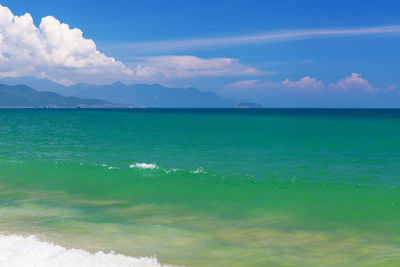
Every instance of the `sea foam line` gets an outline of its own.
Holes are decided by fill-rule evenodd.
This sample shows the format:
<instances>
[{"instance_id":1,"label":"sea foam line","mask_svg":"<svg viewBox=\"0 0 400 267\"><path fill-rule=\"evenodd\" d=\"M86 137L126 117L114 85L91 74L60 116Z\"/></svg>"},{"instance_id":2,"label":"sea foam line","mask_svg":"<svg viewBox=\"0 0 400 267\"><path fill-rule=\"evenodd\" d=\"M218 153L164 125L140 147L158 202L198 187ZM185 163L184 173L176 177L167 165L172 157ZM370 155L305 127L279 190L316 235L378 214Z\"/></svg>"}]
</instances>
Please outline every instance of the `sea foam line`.
<instances>
[{"instance_id":1,"label":"sea foam line","mask_svg":"<svg viewBox=\"0 0 400 267\"><path fill-rule=\"evenodd\" d=\"M47 242L40 241L37 237L33 236L25 237L14 235L0 235L0 266L15 267L54 267L58 266L69 267L141 267L161 267L162 265L154 258L145 257L139 258L128 257L120 254L99 252L93 254L81 249L69 249Z\"/></svg>"}]
</instances>

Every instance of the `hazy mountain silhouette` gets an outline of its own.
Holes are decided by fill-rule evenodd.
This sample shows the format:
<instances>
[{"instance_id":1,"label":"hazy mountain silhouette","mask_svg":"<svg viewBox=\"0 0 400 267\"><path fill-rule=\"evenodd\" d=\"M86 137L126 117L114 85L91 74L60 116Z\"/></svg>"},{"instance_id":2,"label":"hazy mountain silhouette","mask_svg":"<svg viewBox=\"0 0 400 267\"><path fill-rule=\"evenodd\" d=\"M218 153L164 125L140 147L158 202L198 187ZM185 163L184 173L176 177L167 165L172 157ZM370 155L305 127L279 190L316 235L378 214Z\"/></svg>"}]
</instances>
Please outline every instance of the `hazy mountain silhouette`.
<instances>
[{"instance_id":1,"label":"hazy mountain silhouette","mask_svg":"<svg viewBox=\"0 0 400 267\"><path fill-rule=\"evenodd\" d=\"M65 97L55 93L51 92L40 92L29 87L25 85L20 85L12 86L8 85L0 84L0 107L63 107L67 108L74 107L90 107L107 106L111 104L106 101L95 99L84 99L76 97Z\"/></svg>"},{"instance_id":2,"label":"hazy mountain silhouette","mask_svg":"<svg viewBox=\"0 0 400 267\"><path fill-rule=\"evenodd\" d=\"M18 84L25 84L34 88L39 91L48 91L57 93L66 96L75 96L85 98L93 98L100 99L118 104L152 107L180 107L184 108L195 107L207 108L216 107L232 107L235 103L220 96L212 92L207 92L201 91L195 88L170 88L155 84L151 85L145 84L134 84L128 85L118 82L107 85L94 85L81 83L71 86L65 86L51 81L47 79L40 79L33 77L21 77L17 78L4 78L0 79L0 83L15 85Z\"/></svg>"}]
</instances>

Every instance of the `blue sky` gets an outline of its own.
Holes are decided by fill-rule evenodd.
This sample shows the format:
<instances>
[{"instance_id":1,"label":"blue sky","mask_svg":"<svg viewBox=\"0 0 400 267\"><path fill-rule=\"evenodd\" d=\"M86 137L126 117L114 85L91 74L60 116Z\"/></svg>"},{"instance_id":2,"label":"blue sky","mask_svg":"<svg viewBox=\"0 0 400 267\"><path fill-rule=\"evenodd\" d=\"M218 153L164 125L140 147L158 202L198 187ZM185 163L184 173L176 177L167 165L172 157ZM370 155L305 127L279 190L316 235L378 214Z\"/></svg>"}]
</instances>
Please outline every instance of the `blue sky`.
<instances>
[{"instance_id":1,"label":"blue sky","mask_svg":"<svg viewBox=\"0 0 400 267\"><path fill-rule=\"evenodd\" d=\"M44 67L42 62L32 64L35 68L33 75L46 77L63 83L83 82L105 83L114 81L156 83L179 87L194 86L204 90L211 90L228 97L260 102L269 106L349 106L400 107L400 51L400 3L396 1L251 1L232 0L210 1L75 1L20 1L0 1L1 5L9 8L14 15L20 16L28 12L33 18L34 23L38 28L42 18L49 15L72 28L80 28L84 38L94 40L99 51L108 57L112 57L125 66L111 66L109 61L98 67L97 75L87 75L88 71L68 72L65 68L77 69L85 64L65 62L58 58L50 60L51 65ZM12 75L25 74L8 70ZM314 34L317 29L323 33Z\"/></svg>"}]
</instances>

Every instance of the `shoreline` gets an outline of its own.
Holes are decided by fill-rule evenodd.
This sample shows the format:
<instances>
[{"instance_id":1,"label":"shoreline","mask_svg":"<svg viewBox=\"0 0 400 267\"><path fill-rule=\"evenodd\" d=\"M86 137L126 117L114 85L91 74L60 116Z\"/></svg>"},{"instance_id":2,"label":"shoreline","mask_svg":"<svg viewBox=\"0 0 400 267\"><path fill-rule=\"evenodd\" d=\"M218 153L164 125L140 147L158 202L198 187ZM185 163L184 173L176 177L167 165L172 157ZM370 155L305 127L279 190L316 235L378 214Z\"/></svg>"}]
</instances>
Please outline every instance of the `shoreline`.
<instances>
[{"instance_id":1,"label":"shoreline","mask_svg":"<svg viewBox=\"0 0 400 267\"><path fill-rule=\"evenodd\" d=\"M91 252L81 248L70 248L48 241L44 240L36 235L30 234L8 234L0 233L0 265L9 267L30 266L40 266L44 267L48 266L95 267L145 267L167 267L171 265L162 265L155 257L141 257L137 258L113 252L107 252L101 251Z\"/></svg>"}]
</instances>

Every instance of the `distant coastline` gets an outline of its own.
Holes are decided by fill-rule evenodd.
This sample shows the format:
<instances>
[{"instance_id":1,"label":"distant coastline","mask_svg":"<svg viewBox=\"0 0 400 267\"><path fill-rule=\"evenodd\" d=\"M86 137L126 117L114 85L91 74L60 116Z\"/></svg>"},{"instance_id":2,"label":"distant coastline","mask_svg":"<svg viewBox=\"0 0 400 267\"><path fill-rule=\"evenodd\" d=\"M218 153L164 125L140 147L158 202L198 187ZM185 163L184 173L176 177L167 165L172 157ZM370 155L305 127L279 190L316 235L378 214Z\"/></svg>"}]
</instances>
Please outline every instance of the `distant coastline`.
<instances>
[{"instance_id":1,"label":"distant coastline","mask_svg":"<svg viewBox=\"0 0 400 267\"><path fill-rule=\"evenodd\" d=\"M235 106L234 108L242 109L246 109L261 108L265 108L265 107L258 103L252 102L248 102L246 103L242 103Z\"/></svg>"},{"instance_id":2,"label":"distant coastline","mask_svg":"<svg viewBox=\"0 0 400 267\"><path fill-rule=\"evenodd\" d=\"M0 109L122 109L141 109L146 107L129 106L117 105L111 104L109 105L88 106L84 105L80 106L56 106L52 105L44 106L0 106Z\"/></svg>"},{"instance_id":3,"label":"distant coastline","mask_svg":"<svg viewBox=\"0 0 400 267\"><path fill-rule=\"evenodd\" d=\"M133 104L117 104L104 100L92 98L84 98L73 96L64 96L53 92L43 91L39 91L23 84L14 86L2 84L0 84L0 108L14 109L54 109L69 108L73 109L86 108L136 108L137 106Z\"/></svg>"}]
</instances>

